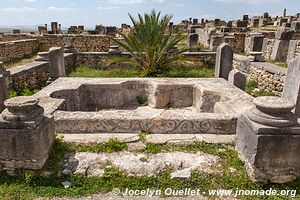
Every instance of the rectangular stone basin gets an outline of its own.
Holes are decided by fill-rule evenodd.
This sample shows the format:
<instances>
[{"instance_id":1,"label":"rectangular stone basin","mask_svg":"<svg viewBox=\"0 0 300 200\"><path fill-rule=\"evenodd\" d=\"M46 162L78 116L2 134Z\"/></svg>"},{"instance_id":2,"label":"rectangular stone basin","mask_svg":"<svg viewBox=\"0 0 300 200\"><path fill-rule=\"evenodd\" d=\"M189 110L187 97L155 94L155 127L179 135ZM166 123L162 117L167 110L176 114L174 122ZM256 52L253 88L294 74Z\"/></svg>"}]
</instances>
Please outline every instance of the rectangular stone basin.
<instances>
[{"instance_id":1,"label":"rectangular stone basin","mask_svg":"<svg viewBox=\"0 0 300 200\"><path fill-rule=\"evenodd\" d=\"M48 115L54 115L57 133L129 133L145 131L158 134L235 134L237 119L242 112L252 106L252 97L222 79L179 79L165 78L161 79L149 78L142 79L140 78L95 79L85 78L60 78L50 85L35 95L40 99L40 104L44 107L45 111Z\"/></svg>"}]
</instances>

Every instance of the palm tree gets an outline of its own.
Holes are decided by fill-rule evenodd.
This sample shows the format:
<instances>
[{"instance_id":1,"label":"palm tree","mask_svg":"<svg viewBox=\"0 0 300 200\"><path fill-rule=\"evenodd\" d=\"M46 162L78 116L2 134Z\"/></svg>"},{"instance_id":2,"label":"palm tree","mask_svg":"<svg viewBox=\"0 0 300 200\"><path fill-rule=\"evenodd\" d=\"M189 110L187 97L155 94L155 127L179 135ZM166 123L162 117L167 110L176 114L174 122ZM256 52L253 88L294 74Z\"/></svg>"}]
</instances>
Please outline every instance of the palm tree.
<instances>
[{"instance_id":1,"label":"palm tree","mask_svg":"<svg viewBox=\"0 0 300 200\"><path fill-rule=\"evenodd\" d=\"M136 61L139 67L141 72L141 76L159 76L162 71L168 70L173 63L178 59L180 54L187 49L174 50L177 45L181 41L186 38L181 34L174 34L175 30L167 32L168 26L172 16L166 15L161 18L161 13L156 13L154 9L150 14L144 14L144 18L142 15L138 14L138 21L129 14L129 16L133 24L134 33L127 36L121 33L118 33L123 36L124 40L122 41L114 39L114 41L131 53L134 61Z\"/></svg>"}]
</instances>

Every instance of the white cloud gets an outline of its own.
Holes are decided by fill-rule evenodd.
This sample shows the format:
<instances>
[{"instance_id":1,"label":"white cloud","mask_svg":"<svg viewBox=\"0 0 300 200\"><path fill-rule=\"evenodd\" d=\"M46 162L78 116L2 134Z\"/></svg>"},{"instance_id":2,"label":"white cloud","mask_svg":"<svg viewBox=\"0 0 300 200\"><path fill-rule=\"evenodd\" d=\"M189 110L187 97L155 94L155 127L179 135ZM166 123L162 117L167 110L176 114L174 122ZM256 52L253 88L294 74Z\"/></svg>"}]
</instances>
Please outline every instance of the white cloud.
<instances>
[{"instance_id":1,"label":"white cloud","mask_svg":"<svg viewBox=\"0 0 300 200\"><path fill-rule=\"evenodd\" d=\"M7 12L33 12L38 10L38 9L30 7L8 7L4 8L0 8L0 11Z\"/></svg>"},{"instance_id":2,"label":"white cloud","mask_svg":"<svg viewBox=\"0 0 300 200\"><path fill-rule=\"evenodd\" d=\"M37 1L35 0L22 0L23 2L30 3Z\"/></svg>"},{"instance_id":3,"label":"white cloud","mask_svg":"<svg viewBox=\"0 0 300 200\"><path fill-rule=\"evenodd\" d=\"M103 6L105 7L101 6L97 8L100 10L114 10L119 9L122 7L116 6Z\"/></svg>"},{"instance_id":4,"label":"white cloud","mask_svg":"<svg viewBox=\"0 0 300 200\"><path fill-rule=\"evenodd\" d=\"M64 7L59 7L51 6L47 8L47 10L52 11L76 11L77 9L76 8Z\"/></svg>"},{"instance_id":5,"label":"white cloud","mask_svg":"<svg viewBox=\"0 0 300 200\"><path fill-rule=\"evenodd\" d=\"M150 3L163 3L167 0L108 0L108 3L115 4L127 5L131 4L135 4Z\"/></svg>"},{"instance_id":6,"label":"white cloud","mask_svg":"<svg viewBox=\"0 0 300 200\"><path fill-rule=\"evenodd\" d=\"M214 0L212 1L223 3L242 3L253 4L268 3L277 3L283 1L281 0Z\"/></svg>"}]
</instances>

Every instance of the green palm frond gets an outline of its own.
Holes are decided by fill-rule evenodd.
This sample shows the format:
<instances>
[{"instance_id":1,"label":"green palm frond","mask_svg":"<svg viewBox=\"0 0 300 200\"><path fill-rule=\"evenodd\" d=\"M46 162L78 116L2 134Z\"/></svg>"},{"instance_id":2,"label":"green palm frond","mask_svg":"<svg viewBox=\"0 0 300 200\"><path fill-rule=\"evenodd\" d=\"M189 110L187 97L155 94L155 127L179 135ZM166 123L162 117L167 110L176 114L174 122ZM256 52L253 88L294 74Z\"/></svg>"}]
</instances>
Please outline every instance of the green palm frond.
<instances>
[{"instance_id":1,"label":"green palm frond","mask_svg":"<svg viewBox=\"0 0 300 200\"><path fill-rule=\"evenodd\" d=\"M174 51L174 47L178 45L186 37L181 34L174 34L174 32L167 32L170 20L172 19L172 16L166 15L161 17L161 12L156 13L154 10L149 14L144 14L144 16L138 13L138 19L135 19L132 15L128 14L133 24L133 34L127 36L121 33L118 33L125 39L123 41L112 39L117 43L131 53L133 58L139 65L142 72L141 76L155 76L159 75L161 71L169 69L172 64L176 61L181 53L188 49L183 49L179 51Z\"/></svg>"}]
</instances>

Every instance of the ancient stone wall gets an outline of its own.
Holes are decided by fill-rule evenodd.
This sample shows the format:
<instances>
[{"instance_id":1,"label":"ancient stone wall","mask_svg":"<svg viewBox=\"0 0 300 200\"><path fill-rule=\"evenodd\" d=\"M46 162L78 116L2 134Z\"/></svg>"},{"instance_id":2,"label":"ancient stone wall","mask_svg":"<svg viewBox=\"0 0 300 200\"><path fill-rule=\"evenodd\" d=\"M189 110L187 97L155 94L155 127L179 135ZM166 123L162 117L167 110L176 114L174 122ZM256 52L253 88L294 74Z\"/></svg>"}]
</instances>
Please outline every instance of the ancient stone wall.
<instances>
[{"instance_id":1,"label":"ancient stone wall","mask_svg":"<svg viewBox=\"0 0 300 200\"><path fill-rule=\"evenodd\" d=\"M108 52L83 52L78 54L77 59L77 64L81 64L93 67L99 69L118 69L131 68L132 66L131 57L130 53L126 52L117 55L113 54L109 54ZM216 53L212 52L187 52L182 54L186 59L191 59L195 62L195 66L199 66L202 67L203 62L214 62L216 58Z\"/></svg>"},{"instance_id":2,"label":"ancient stone wall","mask_svg":"<svg viewBox=\"0 0 300 200\"><path fill-rule=\"evenodd\" d=\"M275 39L268 39L266 47L266 49L263 55L265 60L269 60L271 59L271 55L275 44Z\"/></svg>"},{"instance_id":3,"label":"ancient stone wall","mask_svg":"<svg viewBox=\"0 0 300 200\"><path fill-rule=\"evenodd\" d=\"M196 33L199 35L199 43L206 47L209 47L210 43L210 39L211 35L215 33L215 29L213 28L200 28L202 29L197 29Z\"/></svg>"},{"instance_id":4,"label":"ancient stone wall","mask_svg":"<svg viewBox=\"0 0 300 200\"><path fill-rule=\"evenodd\" d=\"M236 56L233 63L233 67L245 74L248 80L257 80L259 89L272 92L276 95L281 96L283 89L286 73L286 69L282 68L278 66L267 63L260 63L247 61L244 59L237 59Z\"/></svg>"},{"instance_id":5,"label":"ancient stone wall","mask_svg":"<svg viewBox=\"0 0 300 200\"><path fill-rule=\"evenodd\" d=\"M5 42L0 42L0 61L3 62L10 61L16 59L21 59L25 56L27 55L31 55L33 52L37 52L39 49L39 41L36 39L26 39L24 40L13 41Z\"/></svg>"},{"instance_id":6,"label":"ancient stone wall","mask_svg":"<svg viewBox=\"0 0 300 200\"><path fill-rule=\"evenodd\" d=\"M59 47L63 47L66 45L65 38L69 37L73 37L74 39L74 45L75 49L79 52L104 52L109 50L109 46L112 44L111 40L108 36L102 35L64 35L60 34L62 35L44 35L44 36L40 38L40 40L42 51L48 51L51 47L55 47L55 46Z\"/></svg>"},{"instance_id":7,"label":"ancient stone wall","mask_svg":"<svg viewBox=\"0 0 300 200\"><path fill-rule=\"evenodd\" d=\"M10 73L11 73L9 77L9 89L17 92L21 91L26 88L31 90L38 89L39 89L45 86L49 77L49 62L41 62L37 61L28 64L16 67L9 69ZM65 60L66 70L68 70L76 64L76 56L73 54L65 54L64 56Z\"/></svg>"},{"instance_id":8,"label":"ancient stone wall","mask_svg":"<svg viewBox=\"0 0 300 200\"><path fill-rule=\"evenodd\" d=\"M74 45L75 49L79 52L104 52L109 50L109 47L112 43L111 39L107 36L103 35L42 35L44 36L25 34L21 34L19 35L6 35L0 36L0 61L3 62L11 61L15 59L21 59L25 57L23 56L29 55L38 50L41 51L48 51L52 47L62 47L66 46L65 38L70 37L74 37Z\"/></svg>"},{"instance_id":9,"label":"ancient stone wall","mask_svg":"<svg viewBox=\"0 0 300 200\"><path fill-rule=\"evenodd\" d=\"M5 42L12 41L21 40L32 39L36 39L37 37L37 36L29 34L9 34L7 35L0 35L0 42Z\"/></svg>"}]
</instances>

